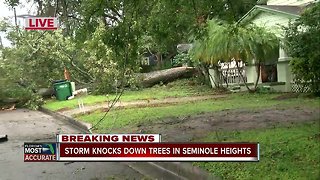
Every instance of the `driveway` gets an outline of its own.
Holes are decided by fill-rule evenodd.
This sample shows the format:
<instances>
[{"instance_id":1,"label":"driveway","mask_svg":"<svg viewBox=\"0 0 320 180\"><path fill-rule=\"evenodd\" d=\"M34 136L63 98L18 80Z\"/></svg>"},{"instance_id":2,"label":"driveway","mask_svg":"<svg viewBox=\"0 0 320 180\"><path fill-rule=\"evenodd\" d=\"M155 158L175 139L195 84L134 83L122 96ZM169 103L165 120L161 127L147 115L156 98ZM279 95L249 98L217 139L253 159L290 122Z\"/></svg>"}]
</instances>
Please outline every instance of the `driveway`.
<instances>
[{"instance_id":1,"label":"driveway","mask_svg":"<svg viewBox=\"0 0 320 180\"><path fill-rule=\"evenodd\" d=\"M45 163L41 162L31 162L25 163L23 160L23 143L36 141L41 142L55 142L55 134L60 133L80 133L80 130L41 112L37 111L32 111L24 109L17 109L19 110L7 111L0 111L0 134L7 134L9 139L7 142L0 143L0 180L33 179L83 179L87 180L110 179L146 179L143 175L132 169L124 163L110 162L77 162L73 163L57 162L49 162Z\"/></svg>"}]
</instances>

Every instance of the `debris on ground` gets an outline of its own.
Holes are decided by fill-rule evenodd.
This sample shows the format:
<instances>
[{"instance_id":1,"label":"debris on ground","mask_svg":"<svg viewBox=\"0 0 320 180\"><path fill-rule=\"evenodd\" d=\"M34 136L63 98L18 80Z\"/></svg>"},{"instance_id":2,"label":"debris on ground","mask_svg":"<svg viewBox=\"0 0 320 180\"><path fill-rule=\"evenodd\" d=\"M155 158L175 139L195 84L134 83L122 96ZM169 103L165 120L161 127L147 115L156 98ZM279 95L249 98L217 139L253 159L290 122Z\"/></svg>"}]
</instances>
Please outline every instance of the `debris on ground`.
<instances>
[{"instance_id":1,"label":"debris on ground","mask_svg":"<svg viewBox=\"0 0 320 180\"><path fill-rule=\"evenodd\" d=\"M0 135L0 143L3 142L8 141L8 136L6 135Z\"/></svg>"},{"instance_id":2,"label":"debris on ground","mask_svg":"<svg viewBox=\"0 0 320 180\"><path fill-rule=\"evenodd\" d=\"M12 104L14 105L9 105L1 107L0 111L1 110L15 110L16 108L16 104Z\"/></svg>"}]
</instances>

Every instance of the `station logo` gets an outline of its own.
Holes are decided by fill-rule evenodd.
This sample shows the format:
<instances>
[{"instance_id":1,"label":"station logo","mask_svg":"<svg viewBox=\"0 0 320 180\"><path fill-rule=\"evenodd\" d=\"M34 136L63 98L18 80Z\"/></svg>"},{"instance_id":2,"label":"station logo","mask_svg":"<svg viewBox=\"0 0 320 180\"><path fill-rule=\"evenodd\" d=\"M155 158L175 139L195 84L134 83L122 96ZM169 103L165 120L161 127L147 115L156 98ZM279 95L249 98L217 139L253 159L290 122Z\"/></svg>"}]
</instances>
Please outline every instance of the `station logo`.
<instances>
[{"instance_id":1,"label":"station logo","mask_svg":"<svg viewBox=\"0 0 320 180\"><path fill-rule=\"evenodd\" d=\"M24 161L27 162L41 162L56 161L56 156L57 148L56 143L24 143Z\"/></svg>"}]
</instances>

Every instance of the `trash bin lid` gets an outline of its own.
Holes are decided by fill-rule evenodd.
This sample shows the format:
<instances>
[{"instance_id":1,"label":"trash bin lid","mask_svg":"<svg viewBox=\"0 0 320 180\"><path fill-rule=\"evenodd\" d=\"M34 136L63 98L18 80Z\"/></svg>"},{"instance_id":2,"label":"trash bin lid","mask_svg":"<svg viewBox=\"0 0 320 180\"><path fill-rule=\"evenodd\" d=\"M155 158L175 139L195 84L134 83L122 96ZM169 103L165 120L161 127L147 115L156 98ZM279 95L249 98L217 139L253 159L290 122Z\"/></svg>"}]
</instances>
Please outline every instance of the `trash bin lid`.
<instances>
[{"instance_id":1,"label":"trash bin lid","mask_svg":"<svg viewBox=\"0 0 320 180\"><path fill-rule=\"evenodd\" d=\"M64 82L67 80L53 80L52 83L53 84Z\"/></svg>"}]
</instances>

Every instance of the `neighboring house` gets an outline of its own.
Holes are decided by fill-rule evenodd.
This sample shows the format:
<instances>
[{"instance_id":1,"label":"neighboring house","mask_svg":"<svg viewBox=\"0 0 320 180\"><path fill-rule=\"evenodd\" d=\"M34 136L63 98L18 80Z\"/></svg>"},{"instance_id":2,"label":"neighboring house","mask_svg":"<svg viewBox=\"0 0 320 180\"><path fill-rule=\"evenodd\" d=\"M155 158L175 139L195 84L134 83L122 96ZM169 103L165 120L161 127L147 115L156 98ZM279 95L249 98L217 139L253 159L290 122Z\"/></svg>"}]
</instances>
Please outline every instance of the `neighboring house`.
<instances>
[{"instance_id":1,"label":"neighboring house","mask_svg":"<svg viewBox=\"0 0 320 180\"><path fill-rule=\"evenodd\" d=\"M246 24L247 23L252 23L258 26L266 28L273 32L281 39L283 38L283 31L281 27L288 26L289 22L294 20L300 16L300 15L307 6L315 2L315 0L259 0L256 5L247 13L240 19L238 23ZM261 72L260 78L259 82L263 84L265 82L279 82L277 83L271 83L276 85L272 87L274 89L278 91L287 92L296 91L297 89L296 85L292 82L293 80L289 64L291 58L287 56L286 52L281 48L281 41L279 44L279 53L271 59L270 59L269 63L262 67ZM245 68L245 72L247 79L247 83L252 83L257 79L256 67L248 65Z\"/></svg>"},{"instance_id":2,"label":"neighboring house","mask_svg":"<svg viewBox=\"0 0 320 180\"><path fill-rule=\"evenodd\" d=\"M144 66L152 66L157 64L157 59L156 55L149 53L144 53L143 58L141 60L141 65Z\"/></svg>"}]
</instances>

